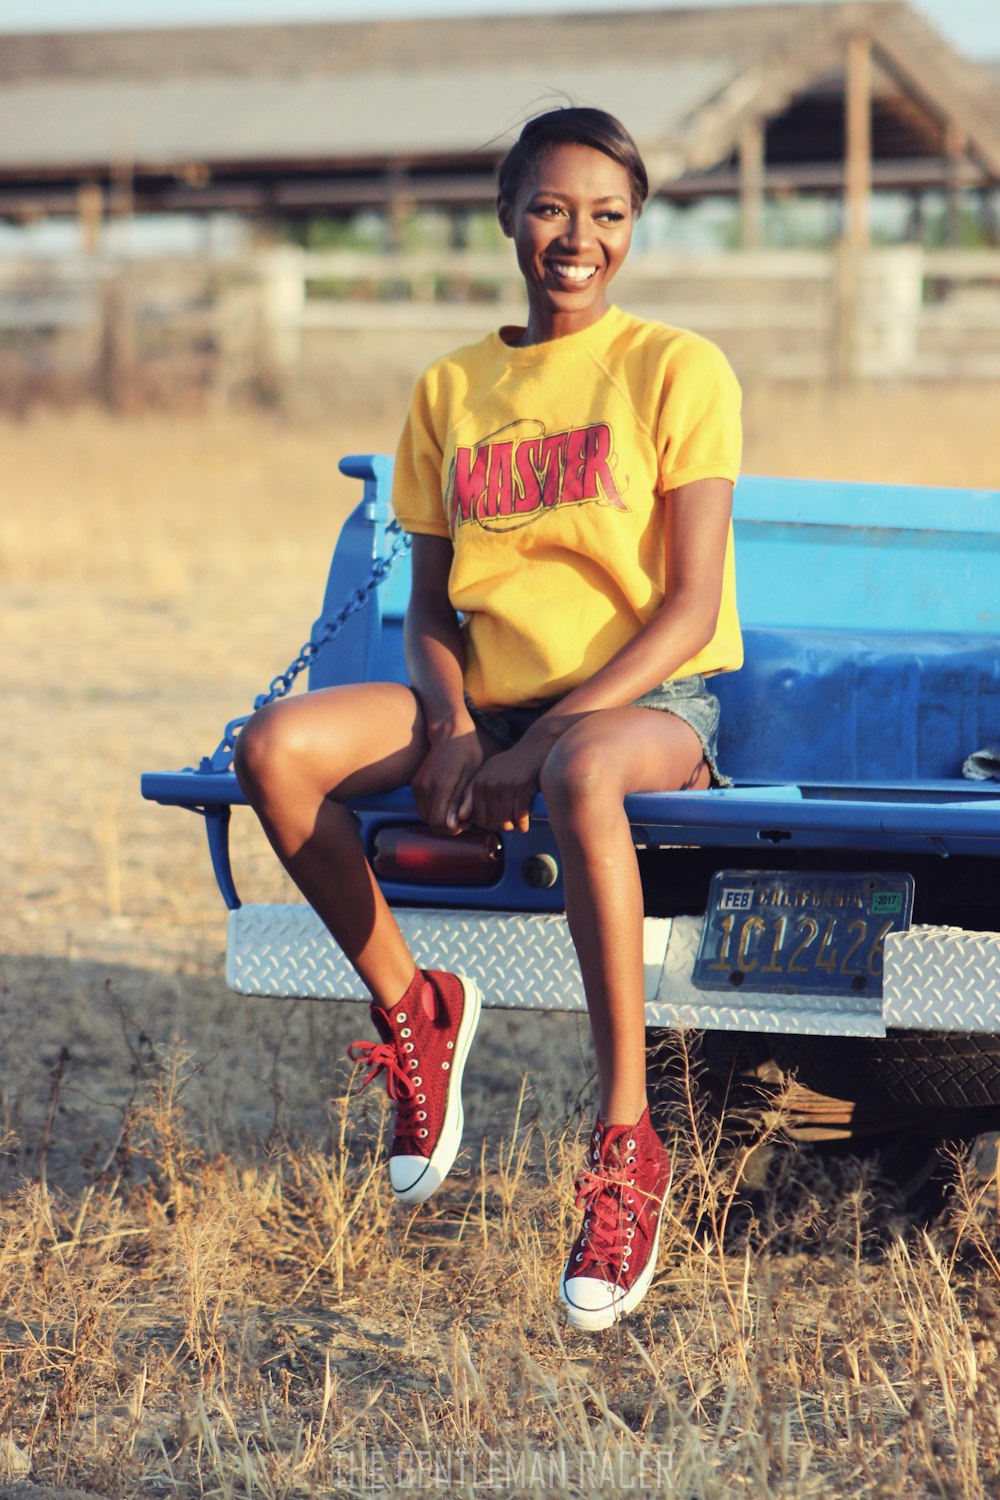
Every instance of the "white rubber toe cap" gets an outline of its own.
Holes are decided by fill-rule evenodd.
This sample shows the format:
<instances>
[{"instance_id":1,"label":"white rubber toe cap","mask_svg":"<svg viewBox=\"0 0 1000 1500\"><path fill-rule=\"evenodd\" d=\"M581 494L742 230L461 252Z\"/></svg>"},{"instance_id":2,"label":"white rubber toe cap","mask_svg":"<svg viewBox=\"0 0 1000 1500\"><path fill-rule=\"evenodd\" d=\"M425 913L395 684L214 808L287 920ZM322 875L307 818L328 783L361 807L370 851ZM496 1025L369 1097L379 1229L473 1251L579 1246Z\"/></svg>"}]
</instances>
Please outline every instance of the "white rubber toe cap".
<instances>
[{"instance_id":1,"label":"white rubber toe cap","mask_svg":"<svg viewBox=\"0 0 1000 1500\"><path fill-rule=\"evenodd\" d=\"M582 1276L569 1278L563 1282L562 1295L567 1308L568 1321L574 1326L589 1329L594 1329L609 1326L615 1319L617 1309L623 1300L621 1289L616 1288L606 1281L595 1278Z\"/></svg>"},{"instance_id":2,"label":"white rubber toe cap","mask_svg":"<svg viewBox=\"0 0 1000 1500\"><path fill-rule=\"evenodd\" d=\"M429 1198L441 1183L442 1177L427 1157L401 1154L389 1157L389 1173L391 1186L396 1197L403 1201L422 1202Z\"/></svg>"}]
</instances>

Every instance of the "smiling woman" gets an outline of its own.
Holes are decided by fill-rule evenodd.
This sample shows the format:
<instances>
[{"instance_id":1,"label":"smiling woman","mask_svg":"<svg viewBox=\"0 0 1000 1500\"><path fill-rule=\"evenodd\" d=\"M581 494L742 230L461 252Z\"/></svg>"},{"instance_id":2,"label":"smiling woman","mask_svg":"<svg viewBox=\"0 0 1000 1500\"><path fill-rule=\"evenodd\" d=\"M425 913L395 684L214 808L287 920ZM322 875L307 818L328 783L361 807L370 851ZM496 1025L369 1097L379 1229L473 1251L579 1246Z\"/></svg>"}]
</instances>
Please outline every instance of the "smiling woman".
<instances>
[{"instance_id":1,"label":"smiling woman","mask_svg":"<svg viewBox=\"0 0 1000 1500\"><path fill-rule=\"evenodd\" d=\"M530 317L521 344L540 343L595 323L607 309L607 288L630 249L633 225L648 194L647 173L633 141L613 118L595 109L573 108L549 113L529 123L499 169L498 216L504 233L513 240L529 298Z\"/></svg>"},{"instance_id":2,"label":"smiling woman","mask_svg":"<svg viewBox=\"0 0 1000 1500\"><path fill-rule=\"evenodd\" d=\"M501 168L497 213L516 250L529 301L526 327L504 328L434 363L417 383L396 459L393 500L398 520L414 536L411 597L405 626L409 685L372 683L320 690L261 709L238 736L236 772L279 857L369 987L378 1041L355 1044L351 1055L368 1066L367 1082L383 1071L397 1107L388 1174L398 1200L422 1203L442 1184L462 1143L462 1072L475 1034L480 1002L474 986L459 975L417 970L362 850L348 800L410 782L422 820L442 836L476 828L517 838L540 790L561 852L566 913L583 976L597 1060L600 1108L577 1192L583 1220L559 1284L566 1317L581 1329L603 1329L638 1306L652 1281L671 1166L646 1102L642 890L624 800L632 792L706 787L723 782L715 760L719 706L703 678L741 665L742 647L735 606L730 499L740 457L739 388L720 350L696 334L626 315L608 301L648 187L636 144L617 121L597 109L563 109L530 120Z\"/></svg>"}]
</instances>

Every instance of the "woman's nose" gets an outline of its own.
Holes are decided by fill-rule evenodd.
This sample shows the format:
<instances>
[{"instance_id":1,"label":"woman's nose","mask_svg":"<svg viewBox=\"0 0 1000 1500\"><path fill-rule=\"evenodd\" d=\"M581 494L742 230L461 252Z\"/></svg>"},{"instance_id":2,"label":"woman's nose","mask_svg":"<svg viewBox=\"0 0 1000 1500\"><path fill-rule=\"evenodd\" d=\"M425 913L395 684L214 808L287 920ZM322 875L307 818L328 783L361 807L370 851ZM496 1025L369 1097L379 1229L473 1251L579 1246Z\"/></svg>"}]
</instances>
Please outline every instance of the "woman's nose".
<instances>
[{"instance_id":1,"label":"woman's nose","mask_svg":"<svg viewBox=\"0 0 1000 1500\"><path fill-rule=\"evenodd\" d=\"M560 237L566 247L578 251L586 247L589 241L589 225L584 215L569 215L564 223L563 232Z\"/></svg>"}]
</instances>

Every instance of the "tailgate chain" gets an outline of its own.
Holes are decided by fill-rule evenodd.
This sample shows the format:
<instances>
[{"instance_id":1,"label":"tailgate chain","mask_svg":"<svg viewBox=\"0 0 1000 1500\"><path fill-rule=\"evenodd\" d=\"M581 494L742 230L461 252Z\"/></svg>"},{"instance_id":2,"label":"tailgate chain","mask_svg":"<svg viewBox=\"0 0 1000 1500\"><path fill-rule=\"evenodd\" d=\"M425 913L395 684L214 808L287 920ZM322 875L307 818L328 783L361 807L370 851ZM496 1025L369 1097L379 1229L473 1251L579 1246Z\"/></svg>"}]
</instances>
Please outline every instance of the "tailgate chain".
<instances>
[{"instance_id":1,"label":"tailgate chain","mask_svg":"<svg viewBox=\"0 0 1000 1500\"><path fill-rule=\"evenodd\" d=\"M351 617L367 605L370 597L390 573L398 557L412 545L412 537L402 530L398 521L394 518L385 526L385 536L394 538L388 552L374 561L369 578L348 596L337 615L322 625L303 646L284 672L273 678L267 690L254 698L253 712L287 695L301 672L313 664L324 649L340 632ZM237 735L253 713L234 718L226 724L223 737L211 756L203 757L199 767L201 772L223 772L230 768Z\"/></svg>"}]
</instances>

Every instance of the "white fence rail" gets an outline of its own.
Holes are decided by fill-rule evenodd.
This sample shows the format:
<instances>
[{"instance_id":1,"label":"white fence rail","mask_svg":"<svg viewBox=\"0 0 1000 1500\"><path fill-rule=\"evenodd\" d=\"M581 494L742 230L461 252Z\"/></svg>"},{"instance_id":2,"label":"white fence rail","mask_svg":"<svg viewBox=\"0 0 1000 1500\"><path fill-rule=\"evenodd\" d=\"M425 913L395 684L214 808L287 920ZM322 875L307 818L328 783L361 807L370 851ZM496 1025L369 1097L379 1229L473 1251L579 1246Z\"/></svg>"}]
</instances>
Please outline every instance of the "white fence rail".
<instances>
[{"instance_id":1,"label":"white fence rail","mask_svg":"<svg viewBox=\"0 0 1000 1500\"><path fill-rule=\"evenodd\" d=\"M320 359L324 341L344 334L410 332L470 338L491 327L523 321L523 293L516 265L510 252L314 253L283 246L240 263L79 261L27 264L0 261L0 343L7 370L21 348L39 368L39 349L47 347L51 361L91 370L112 403L133 385L138 368L187 358L203 386L224 398L265 384L292 385L302 372L305 345ZM726 254L636 253L616 283L617 301L640 314L703 331L723 344L743 378L997 379L1000 375L1000 251L924 251L911 245L867 250L737 252Z\"/></svg>"}]
</instances>

